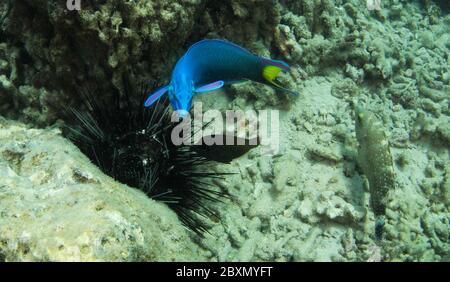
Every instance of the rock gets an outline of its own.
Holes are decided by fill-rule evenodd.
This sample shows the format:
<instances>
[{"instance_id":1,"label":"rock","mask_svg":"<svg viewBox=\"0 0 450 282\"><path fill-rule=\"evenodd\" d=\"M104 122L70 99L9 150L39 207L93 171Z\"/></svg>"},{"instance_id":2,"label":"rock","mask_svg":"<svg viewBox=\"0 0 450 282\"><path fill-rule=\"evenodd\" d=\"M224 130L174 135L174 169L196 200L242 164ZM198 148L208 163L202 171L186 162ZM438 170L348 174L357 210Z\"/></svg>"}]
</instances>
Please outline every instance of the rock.
<instances>
[{"instance_id":1,"label":"rock","mask_svg":"<svg viewBox=\"0 0 450 282\"><path fill-rule=\"evenodd\" d=\"M342 154L339 150L338 146L335 144L330 144L330 146L325 147L325 146L317 144L313 144L308 148L308 152L310 153L312 159L323 160L335 163L341 162L343 158Z\"/></svg>"},{"instance_id":2,"label":"rock","mask_svg":"<svg viewBox=\"0 0 450 282\"><path fill-rule=\"evenodd\" d=\"M264 181L269 182L270 182L273 177L273 172L271 160L269 157L261 157L258 161L258 166L261 172L261 176Z\"/></svg>"},{"instance_id":3,"label":"rock","mask_svg":"<svg viewBox=\"0 0 450 282\"><path fill-rule=\"evenodd\" d=\"M450 118L447 118L447 119L439 123L437 127L437 132L438 134L444 142L445 141L448 145L450 142L450 124L449 122Z\"/></svg>"},{"instance_id":4,"label":"rock","mask_svg":"<svg viewBox=\"0 0 450 282\"><path fill-rule=\"evenodd\" d=\"M356 222L360 221L363 217L364 213L355 209L351 204L346 202L345 200L338 196L332 191L323 191L319 196L315 205L315 211L316 213L329 219L330 220L338 222Z\"/></svg>"},{"instance_id":5,"label":"rock","mask_svg":"<svg viewBox=\"0 0 450 282\"><path fill-rule=\"evenodd\" d=\"M273 188L278 192L280 192L285 189L286 186L295 186L298 181L298 171L296 171L296 163L288 154L288 157L282 159L276 162L274 166L274 184Z\"/></svg>"},{"instance_id":6,"label":"rock","mask_svg":"<svg viewBox=\"0 0 450 282\"><path fill-rule=\"evenodd\" d=\"M0 260L7 261L157 261L204 260L190 239L187 231L181 224L174 213L165 205L148 198L144 193L116 182L96 168L73 144L61 137L58 129L28 129L24 124L9 122L0 117Z\"/></svg>"}]
</instances>

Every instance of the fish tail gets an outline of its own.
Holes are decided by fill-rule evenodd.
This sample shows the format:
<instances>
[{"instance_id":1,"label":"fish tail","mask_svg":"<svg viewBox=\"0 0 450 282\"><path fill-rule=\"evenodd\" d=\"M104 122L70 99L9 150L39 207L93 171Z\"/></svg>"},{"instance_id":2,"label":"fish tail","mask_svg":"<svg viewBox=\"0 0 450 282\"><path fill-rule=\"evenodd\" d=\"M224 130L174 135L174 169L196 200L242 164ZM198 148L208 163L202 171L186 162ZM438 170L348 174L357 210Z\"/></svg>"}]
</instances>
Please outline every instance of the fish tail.
<instances>
[{"instance_id":1,"label":"fish tail","mask_svg":"<svg viewBox=\"0 0 450 282\"><path fill-rule=\"evenodd\" d=\"M263 57L262 62L263 66L262 67L262 75L264 79L264 81L269 83L269 84L282 91L287 92L294 95L298 95L298 93L287 89L283 87L274 81L274 79L278 76L280 72L289 70L289 66L286 62L279 60L264 59Z\"/></svg>"}]
</instances>

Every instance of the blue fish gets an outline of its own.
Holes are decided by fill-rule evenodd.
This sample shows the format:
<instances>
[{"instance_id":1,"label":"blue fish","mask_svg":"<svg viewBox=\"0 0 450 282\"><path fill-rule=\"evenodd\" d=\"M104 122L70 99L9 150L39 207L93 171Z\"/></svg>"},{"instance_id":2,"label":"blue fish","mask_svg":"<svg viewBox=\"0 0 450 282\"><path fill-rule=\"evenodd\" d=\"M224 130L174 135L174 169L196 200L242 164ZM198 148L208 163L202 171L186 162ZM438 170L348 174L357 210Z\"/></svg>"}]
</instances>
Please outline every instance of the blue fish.
<instances>
[{"instance_id":1,"label":"blue fish","mask_svg":"<svg viewBox=\"0 0 450 282\"><path fill-rule=\"evenodd\" d=\"M270 59L257 56L242 47L228 41L216 39L206 39L198 42L192 45L184 55L178 61L172 73L170 84L162 87L157 90L148 97L144 104L145 107L149 107L163 95L168 92L170 102L173 108L181 117L185 117L191 107L192 99L195 93L202 93L216 90L227 84L249 80L269 85L275 88L295 95L299 95L295 92L284 88L277 84L274 80L280 72L289 70L289 65L283 61Z\"/></svg>"}]
</instances>

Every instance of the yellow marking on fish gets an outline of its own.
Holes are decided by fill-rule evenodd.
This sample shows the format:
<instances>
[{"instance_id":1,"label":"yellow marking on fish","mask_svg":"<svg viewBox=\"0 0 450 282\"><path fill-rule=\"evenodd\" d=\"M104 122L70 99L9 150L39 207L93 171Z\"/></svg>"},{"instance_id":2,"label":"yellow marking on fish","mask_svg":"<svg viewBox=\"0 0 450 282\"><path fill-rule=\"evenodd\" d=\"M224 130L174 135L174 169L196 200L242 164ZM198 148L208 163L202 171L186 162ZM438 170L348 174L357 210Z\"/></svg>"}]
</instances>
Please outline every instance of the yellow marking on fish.
<instances>
[{"instance_id":1,"label":"yellow marking on fish","mask_svg":"<svg viewBox=\"0 0 450 282\"><path fill-rule=\"evenodd\" d=\"M265 66L263 69L263 77L269 82L278 87L282 87L274 81L274 80L282 70L282 68L276 66L268 65L270 66Z\"/></svg>"}]
</instances>

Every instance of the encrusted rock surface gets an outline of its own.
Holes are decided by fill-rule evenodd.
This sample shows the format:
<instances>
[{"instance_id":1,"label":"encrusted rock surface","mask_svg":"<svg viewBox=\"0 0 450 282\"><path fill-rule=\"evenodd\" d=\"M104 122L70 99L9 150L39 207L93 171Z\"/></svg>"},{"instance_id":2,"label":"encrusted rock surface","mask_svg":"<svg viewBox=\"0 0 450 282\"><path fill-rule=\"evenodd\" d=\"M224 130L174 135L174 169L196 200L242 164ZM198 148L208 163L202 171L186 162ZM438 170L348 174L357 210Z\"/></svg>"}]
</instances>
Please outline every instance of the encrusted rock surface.
<instances>
[{"instance_id":1,"label":"encrusted rock surface","mask_svg":"<svg viewBox=\"0 0 450 282\"><path fill-rule=\"evenodd\" d=\"M201 260L203 257L197 246L189 239L188 231L181 225L176 216L168 207L149 198L139 191L116 182L103 174L73 145L61 136L57 129L31 129L19 123L8 122L0 117L0 261L162 261Z\"/></svg>"}]
</instances>

